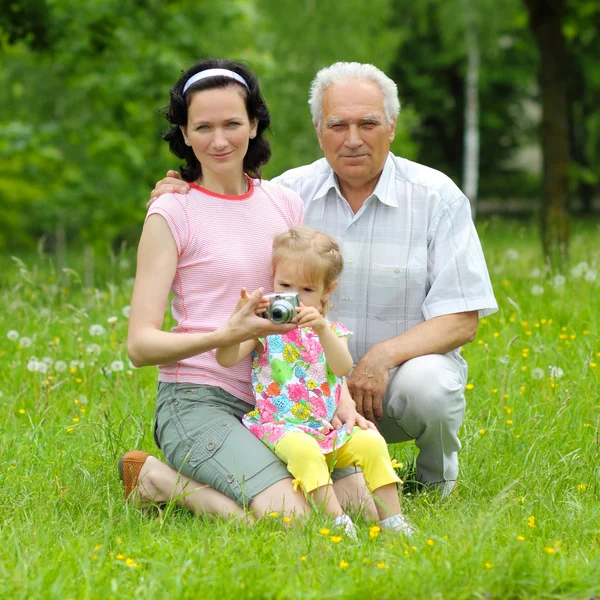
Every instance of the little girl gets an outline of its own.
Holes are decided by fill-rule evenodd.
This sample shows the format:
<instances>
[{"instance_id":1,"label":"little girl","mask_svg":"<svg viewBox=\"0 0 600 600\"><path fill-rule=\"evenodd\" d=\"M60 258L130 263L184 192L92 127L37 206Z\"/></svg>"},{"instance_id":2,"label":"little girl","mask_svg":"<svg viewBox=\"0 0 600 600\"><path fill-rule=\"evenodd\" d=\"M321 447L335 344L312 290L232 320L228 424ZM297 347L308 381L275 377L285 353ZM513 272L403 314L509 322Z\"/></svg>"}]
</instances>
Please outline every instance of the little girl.
<instances>
[{"instance_id":1,"label":"little girl","mask_svg":"<svg viewBox=\"0 0 600 600\"><path fill-rule=\"evenodd\" d=\"M301 304L297 311L297 329L283 335L271 335L267 337L217 349L216 358L221 366L232 367L254 351L252 382L256 400L256 409L244 416L243 423L281 459L305 493L334 518L334 526L342 527L351 537L356 538L356 531L352 521L343 511L333 491L330 473L334 465L338 468L357 466L361 468L368 486L374 495L381 527L412 534L412 529L402 516L396 486L400 480L393 469L385 440L377 431L355 427L349 435L344 426L335 431L331 424L345 381L353 366L347 339L352 334L340 323L330 323L325 318L329 299L342 272L343 260L339 247L333 237L305 227L298 227L278 235L274 238L272 259L275 292L297 292ZM238 312L248 296L242 289L242 298L234 312ZM264 302L257 307L257 312L265 310Z\"/></svg>"}]
</instances>

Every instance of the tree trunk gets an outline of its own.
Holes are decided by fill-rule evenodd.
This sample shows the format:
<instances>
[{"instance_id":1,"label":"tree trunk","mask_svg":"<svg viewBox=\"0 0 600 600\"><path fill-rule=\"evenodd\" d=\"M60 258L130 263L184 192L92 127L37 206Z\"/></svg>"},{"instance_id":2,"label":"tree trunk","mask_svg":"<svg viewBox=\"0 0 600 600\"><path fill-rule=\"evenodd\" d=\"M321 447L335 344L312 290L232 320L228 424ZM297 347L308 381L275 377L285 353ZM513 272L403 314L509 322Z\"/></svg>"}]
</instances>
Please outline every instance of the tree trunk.
<instances>
[{"instance_id":1,"label":"tree trunk","mask_svg":"<svg viewBox=\"0 0 600 600\"><path fill-rule=\"evenodd\" d=\"M541 230L543 250L546 258L556 266L568 258L568 249L570 230L568 207L568 183L567 172L569 161L568 109L567 89L569 76L567 47L562 31L565 0L523 0L529 12L529 24L539 50L539 80L542 104L541 141L543 157L543 189L541 219Z\"/></svg>"},{"instance_id":2,"label":"tree trunk","mask_svg":"<svg viewBox=\"0 0 600 600\"><path fill-rule=\"evenodd\" d=\"M474 220L477 212L479 167L479 146L480 142L479 127L479 99L478 95L480 59L479 38L473 13L473 8L469 0L464 0L466 40L467 52L467 71L465 80L464 133L463 176L463 191L470 201L472 216Z\"/></svg>"}]
</instances>

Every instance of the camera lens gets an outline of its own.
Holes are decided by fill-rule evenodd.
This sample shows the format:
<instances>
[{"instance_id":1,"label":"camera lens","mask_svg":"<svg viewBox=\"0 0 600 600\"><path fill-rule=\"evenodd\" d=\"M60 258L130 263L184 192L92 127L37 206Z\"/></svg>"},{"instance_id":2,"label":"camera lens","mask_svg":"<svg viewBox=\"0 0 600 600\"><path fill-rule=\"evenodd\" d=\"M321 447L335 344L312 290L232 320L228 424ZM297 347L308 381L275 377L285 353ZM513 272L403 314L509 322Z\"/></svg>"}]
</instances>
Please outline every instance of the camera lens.
<instances>
[{"instance_id":1,"label":"camera lens","mask_svg":"<svg viewBox=\"0 0 600 600\"><path fill-rule=\"evenodd\" d=\"M283 300L276 300L273 304L270 309L269 316L271 321L275 323L281 324L286 323L293 321L294 312L292 307L287 301Z\"/></svg>"}]
</instances>

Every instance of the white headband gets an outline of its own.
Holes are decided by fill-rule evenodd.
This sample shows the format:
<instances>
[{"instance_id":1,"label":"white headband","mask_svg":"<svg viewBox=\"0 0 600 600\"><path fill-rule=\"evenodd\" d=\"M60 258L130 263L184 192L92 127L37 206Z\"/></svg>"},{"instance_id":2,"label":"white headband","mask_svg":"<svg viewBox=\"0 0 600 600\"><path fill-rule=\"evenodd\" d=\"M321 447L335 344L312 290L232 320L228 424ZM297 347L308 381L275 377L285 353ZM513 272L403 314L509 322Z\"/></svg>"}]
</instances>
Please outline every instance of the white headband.
<instances>
[{"instance_id":1,"label":"white headband","mask_svg":"<svg viewBox=\"0 0 600 600\"><path fill-rule=\"evenodd\" d=\"M242 84L248 89L250 88L247 83L241 75L230 70L218 68L210 69L201 71L192 76L186 83L183 89L183 94L185 94L189 87L198 81L210 77L215 77L220 76L232 78Z\"/></svg>"}]
</instances>

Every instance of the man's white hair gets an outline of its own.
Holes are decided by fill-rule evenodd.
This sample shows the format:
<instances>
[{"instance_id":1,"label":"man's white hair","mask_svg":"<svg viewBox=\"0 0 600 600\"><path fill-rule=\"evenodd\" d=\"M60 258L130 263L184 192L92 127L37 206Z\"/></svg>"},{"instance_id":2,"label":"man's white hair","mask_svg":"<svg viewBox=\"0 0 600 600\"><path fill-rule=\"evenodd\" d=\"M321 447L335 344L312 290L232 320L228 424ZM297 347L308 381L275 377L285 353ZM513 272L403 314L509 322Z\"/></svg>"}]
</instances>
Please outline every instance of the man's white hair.
<instances>
[{"instance_id":1,"label":"man's white hair","mask_svg":"<svg viewBox=\"0 0 600 600\"><path fill-rule=\"evenodd\" d=\"M313 123L317 123L317 128L321 129L323 114L322 109L323 95L330 85L350 80L365 80L374 82L382 92L386 119L390 127L397 117L400 110L397 87L394 81L373 65L354 62L337 62L330 66L322 69L317 74L311 84L309 96L309 104L311 111Z\"/></svg>"}]
</instances>

